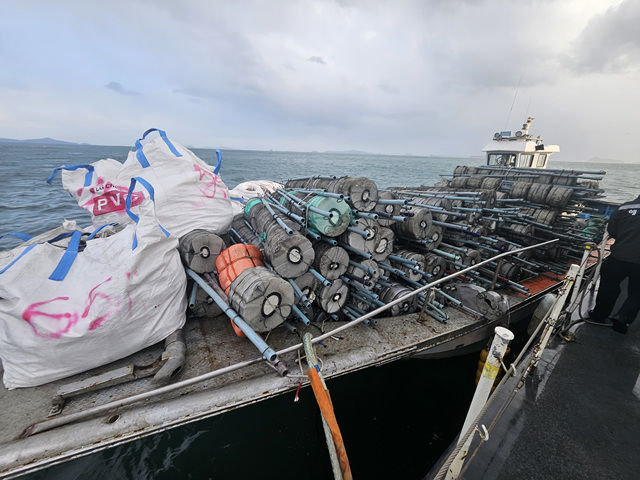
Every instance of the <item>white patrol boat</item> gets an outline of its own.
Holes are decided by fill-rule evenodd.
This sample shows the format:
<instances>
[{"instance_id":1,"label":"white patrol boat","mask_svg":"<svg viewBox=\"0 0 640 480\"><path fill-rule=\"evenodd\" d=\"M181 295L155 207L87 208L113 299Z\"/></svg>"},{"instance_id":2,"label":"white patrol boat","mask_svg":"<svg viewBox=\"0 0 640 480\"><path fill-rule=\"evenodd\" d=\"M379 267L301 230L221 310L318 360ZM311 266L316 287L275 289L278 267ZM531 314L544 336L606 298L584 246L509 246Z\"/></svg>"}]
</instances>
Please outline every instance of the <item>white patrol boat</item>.
<instances>
[{"instance_id":1,"label":"white patrol boat","mask_svg":"<svg viewBox=\"0 0 640 480\"><path fill-rule=\"evenodd\" d=\"M512 134L512 131L503 131L495 133L492 141L485 146L483 150L486 153L487 165L492 166L512 167L521 168L546 168L552 154L560 151L559 145L545 145L541 137L536 137L529 133L529 130L534 118L529 116L521 129Z\"/></svg>"}]
</instances>

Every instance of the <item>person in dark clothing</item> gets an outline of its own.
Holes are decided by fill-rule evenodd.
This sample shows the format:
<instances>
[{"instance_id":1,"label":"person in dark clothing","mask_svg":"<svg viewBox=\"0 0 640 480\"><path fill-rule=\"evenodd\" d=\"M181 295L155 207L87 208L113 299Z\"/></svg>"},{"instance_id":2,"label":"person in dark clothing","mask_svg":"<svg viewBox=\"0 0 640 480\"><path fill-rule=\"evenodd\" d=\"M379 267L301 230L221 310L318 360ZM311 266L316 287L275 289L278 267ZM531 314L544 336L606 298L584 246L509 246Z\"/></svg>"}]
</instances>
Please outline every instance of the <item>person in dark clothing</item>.
<instances>
[{"instance_id":1,"label":"person in dark clothing","mask_svg":"<svg viewBox=\"0 0 640 480\"><path fill-rule=\"evenodd\" d=\"M613 319L613 329L621 333L626 333L628 326L637 316L640 310L640 195L635 200L623 204L612 214L607 227L608 232L615 240L609 256L603 263L601 268L599 288L594 309L590 312L590 316L593 321L603 323L610 314L620 293L622 282L628 278L628 295L618 314L618 318Z\"/></svg>"}]
</instances>

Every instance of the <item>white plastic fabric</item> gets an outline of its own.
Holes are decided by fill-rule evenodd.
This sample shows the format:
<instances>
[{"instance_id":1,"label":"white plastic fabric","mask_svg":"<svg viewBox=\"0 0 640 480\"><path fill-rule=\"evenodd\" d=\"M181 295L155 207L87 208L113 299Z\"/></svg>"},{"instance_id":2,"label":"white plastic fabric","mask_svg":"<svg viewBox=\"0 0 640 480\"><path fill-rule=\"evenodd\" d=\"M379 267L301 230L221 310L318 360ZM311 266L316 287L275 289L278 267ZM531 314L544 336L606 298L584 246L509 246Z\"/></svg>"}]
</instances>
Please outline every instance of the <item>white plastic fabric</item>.
<instances>
[{"instance_id":1,"label":"white plastic fabric","mask_svg":"<svg viewBox=\"0 0 640 480\"><path fill-rule=\"evenodd\" d=\"M138 206L139 222L127 225L123 230L108 237L87 240L86 248L75 255L49 243L25 244L8 252L0 252L0 355L4 369L3 383L8 388L36 386L94 368L124 357L162 340L184 324L186 307L186 276L177 251L178 237L166 235L159 225L149 199ZM52 280L53 271L64 279ZM71 265L66 272L59 264Z\"/></svg>"},{"instance_id":2,"label":"white plastic fabric","mask_svg":"<svg viewBox=\"0 0 640 480\"><path fill-rule=\"evenodd\" d=\"M124 223L129 221L124 204L131 178L143 177L155 187L156 212L160 223L173 235L180 237L195 229L206 229L218 234L226 233L231 225L233 213L228 189L219 175L221 157L218 151L218 164L213 168L185 147L168 139L164 130L149 129L137 143L135 150L130 152L124 164L112 159L103 159L91 164L57 167L47 182L52 182L57 171L61 170L63 187L76 199L79 205L91 213L93 226L97 227L110 223ZM137 191L132 198L133 212L143 199L143 194Z\"/></svg>"},{"instance_id":3,"label":"white plastic fabric","mask_svg":"<svg viewBox=\"0 0 640 480\"><path fill-rule=\"evenodd\" d=\"M88 211L91 215L93 226L98 227L108 223L122 223L130 220L125 210L125 199L127 195L130 178L119 178L123 163L111 158L97 161L83 168L61 167L62 185L76 200L80 206ZM143 192L136 192L131 200L134 207L140 204L144 197Z\"/></svg>"},{"instance_id":4,"label":"white plastic fabric","mask_svg":"<svg viewBox=\"0 0 640 480\"><path fill-rule=\"evenodd\" d=\"M221 161L219 154L217 167L211 167L182 145L169 141L163 130L151 135L147 141L142 142L150 131L146 131L141 140L136 143L136 151L130 152L118 176L118 184L122 183L126 184L129 179L139 176L144 178L154 186L156 193L156 210L159 221L171 234L180 237L195 229L206 229L218 234L226 233L229 229L233 218L233 214L228 190L218 173Z\"/></svg>"},{"instance_id":5,"label":"white plastic fabric","mask_svg":"<svg viewBox=\"0 0 640 480\"><path fill-rule=\"evenodd\" d=\"M234 217L244 212L244 203L250 199L269 194L273 194L278 189L284 188L284 185L270 180L254 180L241 183L229 191L232 202Z\"/></svg>"}]
</instances>

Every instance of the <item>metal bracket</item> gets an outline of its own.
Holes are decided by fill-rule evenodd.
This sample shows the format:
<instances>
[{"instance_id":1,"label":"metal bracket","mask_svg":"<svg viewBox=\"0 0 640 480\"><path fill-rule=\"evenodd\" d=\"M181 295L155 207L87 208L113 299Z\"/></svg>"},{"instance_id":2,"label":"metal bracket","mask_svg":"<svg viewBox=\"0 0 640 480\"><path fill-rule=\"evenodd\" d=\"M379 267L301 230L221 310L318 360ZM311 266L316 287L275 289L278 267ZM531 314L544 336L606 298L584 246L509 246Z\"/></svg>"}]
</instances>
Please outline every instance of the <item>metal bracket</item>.
<instances>
[{"instance_id":1,"label":"metal bracket","mask_svg":"<svg viewBox=\"0 0 640 480\"><path fill-rule=\"evenodd\" d=\"M435 298L436 292L436 287L430 287L427 291L423 305L418 317L419 321L423 322L427 320L429 315L426 311L427 305Z\"/></svg>"},{"instance_id":2,"label":"metal bracket","mask_svg":"<svg viewBox=\"0 0 640 480\"><path fill-rule=\"evenodd\" d=\"M509 375L514 376L518 373L517 372L515 365L513 363L507 368L502 360L501 358L500 363L506 375L507 374L511 374Z\"/></svg>"},{"instance_id":3,"label":"metal bracket","mask_svg":"<svg viewBox=\"0 0 640 480\"><path fill-rule=\"evenodd\" d=\"M488 441L490 436L488 431L484 424L483 424L479 426L480 427L479 429L476 425L475 430L483 441Z\"/></svg>"},{"instance_id":4,"label":"metal bracket","mask_svg":"<svg viewBox=\"0 0 640 480\"><path fill-rule=\"evenodd\" d=\"M142 360L137 363L133 362L127 365L60 386L50 404L49 417L57 415L61 413L68 399L84 394L147 377L154 376L154 383L167 383L173 374L180 369L184 362L186 347L181 329L170 335L165 341L165 349L161 355L146 363Z\"/></svg>"},{"instance_id":5,"label":"metal bracket","mask_svg":"<svg viewBox=\"0 0 640 480\"><path fill-rule=\"evenodd\" d=\"M52 400L50 410L48 416L54 416L61 413L67 400L80 395L135 380L151 376L158 372L163 365L161 356L159 356L149 364L136 364L134 363L77 381L60 386L57 391L57 395Z\"/></svg>"}]
</instances>

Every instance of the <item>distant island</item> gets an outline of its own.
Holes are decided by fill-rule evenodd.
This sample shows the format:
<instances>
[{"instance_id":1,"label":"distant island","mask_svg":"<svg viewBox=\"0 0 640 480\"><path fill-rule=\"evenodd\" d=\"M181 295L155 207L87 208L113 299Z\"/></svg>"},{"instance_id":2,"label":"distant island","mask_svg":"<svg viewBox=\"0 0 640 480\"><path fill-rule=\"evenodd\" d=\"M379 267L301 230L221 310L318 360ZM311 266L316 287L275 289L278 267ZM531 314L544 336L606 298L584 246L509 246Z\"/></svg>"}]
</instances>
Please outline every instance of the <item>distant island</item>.
<instances>
[{"instance_id":1,"label":"distant island","mask_svg":"<svg viewBox=\"0 0 640 480\"><path fill-rule=\"evenodd\" d=\"M4 138L0 138L0 143L12 143L31 144L54 145L89 145L85 143L80 143L64 141L46 137L43 138L35 139L27 139L23 140Z\"/></svg>"},{"instance_id":2,"label":"distant island","mask_svg":"<svg viewBox=\"0 0 640 480\"><path fill-rule=\"evenodd\" d=\"M586 162L591 163L595 163L616 164L626 164L635 163L632 161L624 161L616 159L601 157L593 157L586 160Z\"/></svg>"},{"instance_id":3,"label":"distant island","mask_svg":"<svg viewBox=\"0 0 640 480\"><path fill-rule=\"evenodd\" d=\"M332 154L340 154L359 155L376 155L374 154L369 152L358 150L338 150L334 151L325 151L321 153Z\"/></svg>"}]
</instances>

